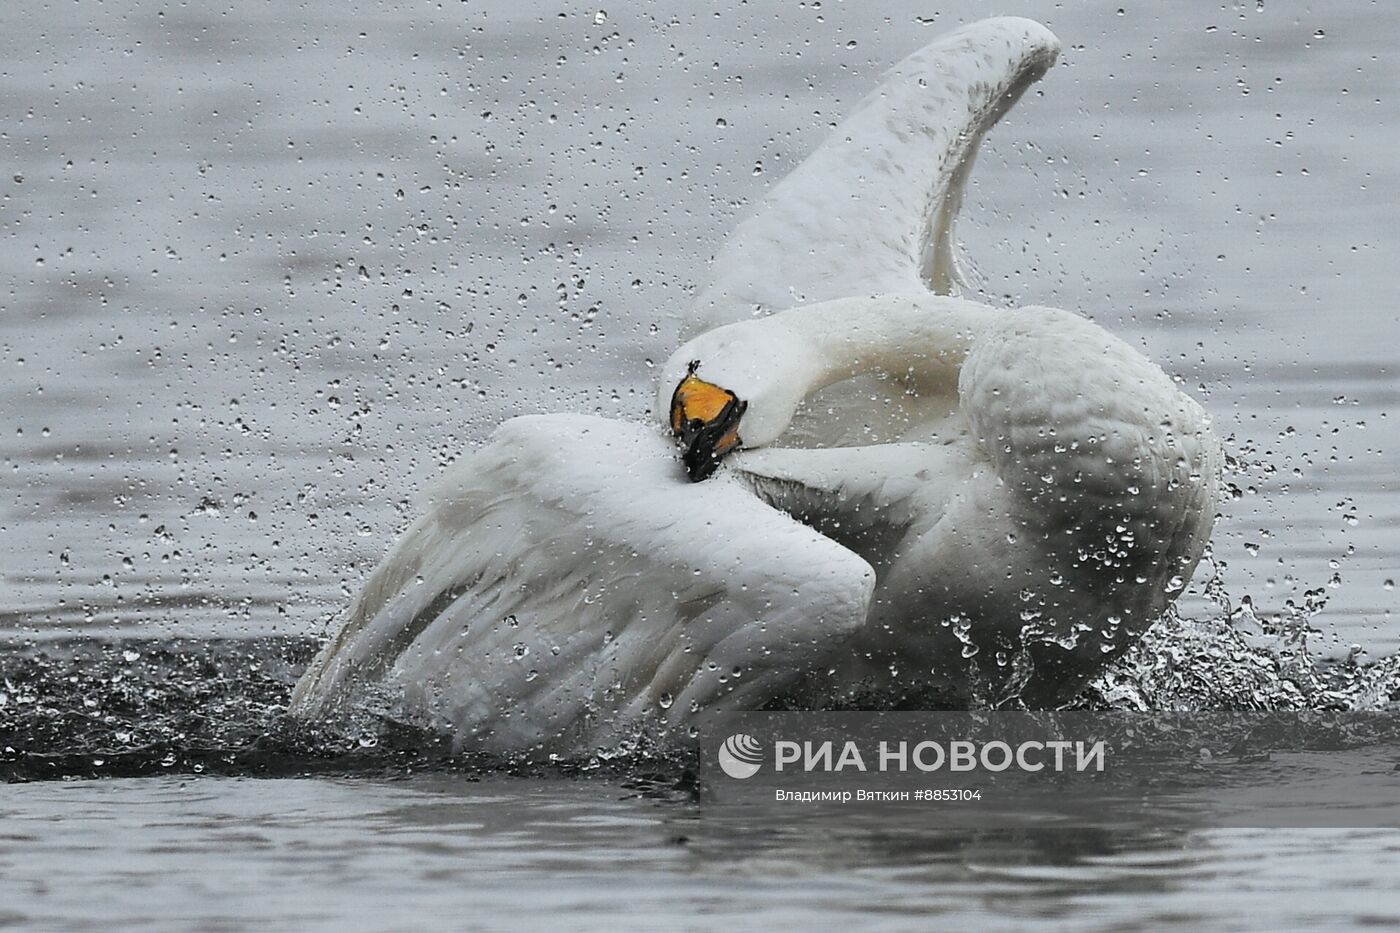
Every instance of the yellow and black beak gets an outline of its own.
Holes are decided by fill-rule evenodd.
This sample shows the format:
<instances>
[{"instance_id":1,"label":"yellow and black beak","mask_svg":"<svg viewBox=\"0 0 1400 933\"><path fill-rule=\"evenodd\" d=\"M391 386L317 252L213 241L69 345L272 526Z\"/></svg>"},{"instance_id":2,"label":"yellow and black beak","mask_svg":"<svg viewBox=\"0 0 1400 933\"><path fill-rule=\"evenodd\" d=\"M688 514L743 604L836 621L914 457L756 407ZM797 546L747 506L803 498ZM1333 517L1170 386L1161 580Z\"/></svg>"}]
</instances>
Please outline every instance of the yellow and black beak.
<instances>
[{"instance_id":1,"label":"yellow and black beak","mask_svg":"<svg viewBox=\"0 0 1400 933\"><path fill-rule=\"evenodd\" d=\"M748 405L731 391L698 378L695 374L699 364L697 360L689 364L687 374L674 390L670 410L670 423L683 448L683 460L691 481L697 482L711 475L725 456L742 444L737 427Z\"/></svg>"}]
</instances>

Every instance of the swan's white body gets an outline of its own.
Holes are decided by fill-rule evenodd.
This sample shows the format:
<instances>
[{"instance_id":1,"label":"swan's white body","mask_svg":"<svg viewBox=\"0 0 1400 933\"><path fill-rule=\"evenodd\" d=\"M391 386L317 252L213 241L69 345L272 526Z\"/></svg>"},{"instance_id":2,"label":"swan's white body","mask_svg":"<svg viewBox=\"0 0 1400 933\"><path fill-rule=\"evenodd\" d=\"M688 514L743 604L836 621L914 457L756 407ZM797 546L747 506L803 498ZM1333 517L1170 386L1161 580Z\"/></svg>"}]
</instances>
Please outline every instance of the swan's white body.
<instances>
[{"instance_id":1,"label":"swan's white body","mask_svg":"<svg viewBox=\"0 0 1400 933\"><path fill-rule=\"evenodd\" d=\"M294 709L320 716L374 691L393 713L448 728L481 747L575 749L607 744L646 724L677 725L697 709L748 709L785 697L821 703L869 690L938 695L949 701L1053 703L1066 698L1152 624L1196 567L1213 520L1220 451L1203 410L1141 354L1081 317L1052 309L1002 310L944 295L957 279L950 231L979 137L1053 61L1059 45L1044 28L1024 20L993 20L967 27L912 56L739 228L716 259L716 282L697 301L698 333L663 367L658 412L692 360L702 376L749 402L739 430L746 445L712 480L689 483L661 427L580 416L538 416L510 421L430 492L424 513L372 575L344 623L296 688Z\"/></svg>"}]
</instances>

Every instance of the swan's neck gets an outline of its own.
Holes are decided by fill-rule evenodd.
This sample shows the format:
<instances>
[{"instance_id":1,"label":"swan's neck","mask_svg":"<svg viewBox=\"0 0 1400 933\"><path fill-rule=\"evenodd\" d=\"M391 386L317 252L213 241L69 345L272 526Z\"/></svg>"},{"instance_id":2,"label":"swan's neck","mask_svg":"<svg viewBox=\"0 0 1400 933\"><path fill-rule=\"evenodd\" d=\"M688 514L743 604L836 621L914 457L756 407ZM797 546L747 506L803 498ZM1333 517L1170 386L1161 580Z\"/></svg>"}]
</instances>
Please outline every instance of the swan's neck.
<instances>
[{"instance_id":1,"label":"swan's neck","mask_svg":"<svg viewBox=\"0 0 1400 933\"><path fill-rule=\"evenodd\" d=\"M798 351L791 357L798 363L804 396L837 382L871 373L922 381L956 375L976 339L1004 313L998 309L961 299L927 295L911 295L839 300L782 312L766 319L785 332L786 342ZM793 378L777 370L778 378Z\"/></svg>"},{"instance_id":2,"label":"swan's neck","mask_svg":"<svg viewBox=\"0 0 1400 933\"><path fill-rule=\"evenodd\" d=\"M799 404L810 395L832 384L875 372L906 381L919 389L952 394L959 370L974 344L1008 312L967 300L919 292L863 298L847 298L813 304L721 327L694 338L673 354L664 367L655 410L664 418L669 411L671 393L688 371L692 362L698 362L700 377L732 391L748 404L740 433L746 446L771 445L787 428Z\"/></svg>"},{"instance_id":3,"label":"swan's neck","mask_svg":"<svg viewBox=\"0 0 1400 933\"><path fill-rule=\"evenodd\" d=\"M798 404L817 391L838 382L873 373L886 375L930 391L952 391L958 372L973 345L1005 312L970 301L924 293L845 299L804 306L724 328L696 340L715 343L709 358L717 362L716 380L750 401L743 432L746 444L762 446L774 442L786 429ZM697 352L687 358L707 360L705 353Z\"/></svg>"}]
</instances>

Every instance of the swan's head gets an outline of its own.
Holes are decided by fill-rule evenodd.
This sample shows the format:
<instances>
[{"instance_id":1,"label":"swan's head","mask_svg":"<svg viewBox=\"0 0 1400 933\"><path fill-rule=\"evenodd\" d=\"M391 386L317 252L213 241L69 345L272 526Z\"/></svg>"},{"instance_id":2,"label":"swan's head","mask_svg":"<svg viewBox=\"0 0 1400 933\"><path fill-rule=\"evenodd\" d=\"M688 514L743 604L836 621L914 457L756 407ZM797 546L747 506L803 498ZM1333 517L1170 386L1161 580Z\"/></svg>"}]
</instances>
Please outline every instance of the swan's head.
<instances>
[{"instance_id":1,"label":"swan's head","mask_svg":"<svg viewBox=\"0 0 1400 933\"><path fill-rule=\"evenodd\" d=\"M711 475L725 456L742 444L737 430L748 405L732 391L696 376L699 360L688 363L687 374L674 388L669 409L670 427L679 440L683 449L683 462L692 481L699 481Z\"/></svg>"},{"instance_id":2,"label":"swan's head","mask_svg":"<svg viewBox=\"0 0 1400 933\"><path fill-rule=\"evenodd\" d=\"M693 482L710 476L728 454L741 447L760 447L774 442L787 427L808 386L808 352L772 317L722 327L699 336L682 346L663 367L657 411L665 412L670 428L682 445L684 463Z\"/></svg>"}]
</instances>

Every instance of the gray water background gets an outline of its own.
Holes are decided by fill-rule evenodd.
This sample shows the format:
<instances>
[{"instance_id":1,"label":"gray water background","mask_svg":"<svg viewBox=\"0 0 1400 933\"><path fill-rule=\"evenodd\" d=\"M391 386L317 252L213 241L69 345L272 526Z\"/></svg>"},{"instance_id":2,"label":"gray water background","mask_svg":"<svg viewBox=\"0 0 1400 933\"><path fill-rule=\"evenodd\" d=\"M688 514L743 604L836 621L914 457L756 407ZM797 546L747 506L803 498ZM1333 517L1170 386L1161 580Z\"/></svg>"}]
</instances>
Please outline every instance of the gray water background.
<instances>
[{"instance_id":1,"label":"gray water background","mask_svg":"<svg viewBox=\"0 0 1400 933\"><path fill-rule=\"evenodd\" d=\"M370 930L619 929L885 929L1046 930L1209 929L1305 930L1393 924L1400 915L1393 879L1400 858L1393 830L1161 830L1133 821L1019 831L951 832L907 816L856 822L719 812L641 800L613 782L581 780L546 786L500 778L467 785L460 778L429 775L391 783L342 780L145 779L19 786L8 791L0 805L11 840L0 856L0 920L39 929Z\"/></svg>"},{"instance_id":2,"label":"gray water background","mask_svg":"<svg viewBox=\"0 0 1400 933\"><path fill-rule=\"evenodd\" d=\"M319 632L408 520L413 492L510 414L562 409L638 418L709 255L747 205L806 154L891 63L953 26L991 12L1028 14L1049 24L1067 45L1061 62L992 135L977 166L960 230L984 298L1079 309L1137 344L1195 389L1248 462L1215 538L1227 591L1271 614L1321 589L1319 650L1394 653L1395 425L1394 421L1400 121L1400 8L1379 3L1177 5L960 3L536 4L24 2L0 9L0 629L14 642L86 634L227 636ZM582 927L705 927L860 918L867 924L1106 929L1138 924L1283 929L1396 920L1400 840L1392 831L1160 829L1150 815L1040 833L955 834L907 816L862 825L732 817L712 808L643 797L617 781L424 775L391 779L181 777L7 786L0 793L0 923L37 928L478 928L532 925L563 909Z\"/></svg>"},{"instance_id":3,"label":"gray water background","mask_svg":"<svg viewBox=\"0 0 1400 933\"><path fill-rule=\"evenodd\" d=\"M0 625L15 635L142 630L157 635L320 631L409 518L412 493L511 414L566 409L641 419L650 404L652 365L664 359L712 251L750 202L804 156L894 60L985 10L973 4L870 3L598 6L473 3L438 7L239 1L217 4L23 2L6 8L0 36L0 467ZM1063 59L991 136L978 165L959 230L987 300L1077 308L1131 340L1192 387L1250 463L1215 537L1228 591L1269 614L1322 589L1319 648L1335 655L1356 642L1376 656L1395 651L1394 539L1400 504L1394 472L1396 305L1400 55L1393 48L1400 8L1362 2L1209 6L1010 3L998 11L1040 17L1065 41Z\"/></svg>"}]
</instances>

